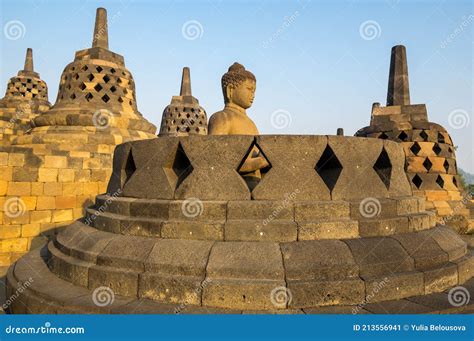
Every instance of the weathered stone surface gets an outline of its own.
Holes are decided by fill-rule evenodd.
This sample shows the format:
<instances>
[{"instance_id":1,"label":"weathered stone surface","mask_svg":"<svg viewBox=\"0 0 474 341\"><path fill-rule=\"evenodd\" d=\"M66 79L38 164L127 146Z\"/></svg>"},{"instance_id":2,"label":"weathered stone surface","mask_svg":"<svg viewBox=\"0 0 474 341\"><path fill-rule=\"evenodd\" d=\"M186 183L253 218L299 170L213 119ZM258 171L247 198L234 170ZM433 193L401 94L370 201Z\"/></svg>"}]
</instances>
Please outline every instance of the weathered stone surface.
<instances>
[{"instance_id":1,"label":"weathered stone surface","mask_svg":"<svg viewBox=\"0 0 474 341\"><path fill-rule=\"evenodd\" d=\"M226 220L227 210L227 202L223 201L202 201L196 198L191 198L193 199L171 201L169 205L169 219L180 221L184 220L195 221L202 221L223 222Z\"/></svg>"},{"instance_id":2,"label":"weathered stone surface","mask_svg":"<svg viewBox=\"0 0 474 341\"><path fill-rule=\"evenodd\" d=\"M145 269L147 272L187 276L204 276L211 248L214 243L208 241L186 240L163 239L156 241L153 249L150 253L145 263Z\"/></svg>"},{"instance_id":3,"label":"weathered stone surface","mask_svg":"<svg viewBox=\"0 0 474 341\"><path fill-rule=\"evenodd\" d=\"M254 200L252 201L229 201L227 204L227 220L258 220L263 221L286 220L294 220L293 205L293 201L280 201L258 200Z\"/></svg>"},{"instance_id":4,"label":"weathered stone surface","mask_svg":"<svg viewBox=\"0 0 474 341\"><path fill-rule=\"evenodd\" d=\"M408 217L399 217L395 218L381 218L369 220L359 220L359 233L361 237L389 236L398 233L405 233L409 231L408 224Z\"/></svg>"},{"instance_id":5,"label":"weathered stone surface","mask_svg":"<svg viewBox=\"0 0 474 341\"><path fill-rule=\"evenodd\" d=\"M207 277L211 280L236 278L258 280L256 279L284 280L284 273L282 257L278 243L264 242L216 242L212 249L207 267ZM261 261L265 258L265 262Z\"/></svg>"},{"instance_id":6,"label":"weathered stone surface","mask_svg":"<svg viewBox=\"0 0 474 341\"><path fill-rule=\"evenodd\" d=\"M401 246L399 242L388 237L376 237L372 238L356 239L345 240L353 255L355 262L359 265L360 271L360 275L363 279L372 277L385 276L389 273L407 272L414 270L414 261Z\"/></svg>"},{"instance_id":7,"label":"weathered stone surface","mask_svg":"<svg viewBox=\"0 0 474 341\"><path fill-rule=\"evenodd\" d=\"M450 261L457 259L465 255L467 251L467 246L465 242L460 238L458 236L454 231L449 228L442 226L427 231L430 235L448 255Z\"/></svg>"},{"instance_id":8,"label":"weathered stone surface","mask_svg":"<svg viewBox=\"0 0 474 341\"><path fill-rule=\"evenodd\" d=\"M364 309L372 313L377 314L419 314L430 313L431 309L423 305L412 302L406 299L400 299L402 300L386 301L375 303L371 303L364 306Z\"/></svg>"},{"instance_id":9,"label":"weathered stone surface","mask_svg":"<svg viewBox=\"0 0 474 341\"><path fill-rule=\"evenodd\" d=\"M257 280L233 279L229 280L219 279L211 279L208 284L203 288L202 304L206 306L248 310L273 309L283 308L286 306L275 306L272 302L271 296L274 289L280 287L284 288L285 284L284 280Z\"/></svg>"},{"instance_id":10,"label":"weathered stone surface","mask_svg":"<svg viewBox=\"0 0 474 341\"><path fill-rule=\"evenodd\" d=\"M417 233L412 233L393 235L391 238L398 240L403 247L414 260L416 269L421 270L433 268L445 263L448 261L448 256L446 252L444 252L430 235L430 233L424 232Z\"/></svg>"},{"instance_id":11,"label":"weathered stone surface","mask_svg":"<svg viewBox=\"0 0 474 341\"><path fill-rule=\"evenodd\" d=\"M357 221L347 219L345 220L332 221L308 222L298 222L298 240L306 240L329 239L342 239L357 238L359 235L359 225Z\"/></svg>"},{"instance_id":12,"label":"weathered stone surface","mask_svg":"<svg viewBox=\"0 0 474 341\"><path fill-rule=\"evenodd\" d=\"M370 279L368 278L364 279L366 288L366 298L371 297L371 302L400 299L422 294L424 293L423 273L419 272L401 273L400 272L392 275L387 275L382 278ZM377 291L376 295L372 294Z\"/></svg>"},{"instance_id":13,"label":"weathered stone surface","mask_svg":"<svg viewBox=\"0 0 474 341\"><path fill-rule=\"evenodd\" d=\"M454 260L451 262L458 265L458 282L461 284L467 281L473 277L474 271L474 251L471 250L467 255L463 257L456 260Z\"/></svg>"},{"instance_id":14,"label":"weathered stone surface","mask_svg":"<svg viewBox=\"0 0 474 341\"><path fill-rule=\"evenodd\" d=\"M349 202L345 201L327 201L323 202L313 201L300 201L295 203L295 221L300 222L300 221L327 220L332 220L348 218L350 217L350 206Z\"/></svg>"},{"instance_id":15,"label":"weathered stone surface","mask_svg":"<svg viewBox=\"0 0 474 341\"><path fill-rule=\"evenodd\" d=\"M294 200L304 200L313 199L326 200L330 198L330 192L322 180L316 172L315 167L327 144L327 137L323 136L273 136L257 136L256 142L260 149L269 161L272 167L257 186L252 192L252 198L259 200L284 200L289 197L294 197ZM288 150L292 151L290 154Z\"/></svg>"},{"instance_id":16,"label":"weathered stone surface","mask_svg":"<svg viewBox=\"0 0 474 341\"><path fill-rule=\"evenodd\" d=\"M456 264L449 264L449 263L441 267L429 270L424 270L423 273L424 274L425 294L428 294L442 291L449 287L452 287L458 284L458 269Z\"/></svg>"},{"instance_id":17,"label":"weathered stone surface","mask_svg":"<svg viewBox=\"0 0 474 341\"><path fill-rule=\"evenodd\" d=\"M161 238L180 239L188 239L211 240L224 240L224 224L220 223L214 223L195 221L169 221L163 223L161 230Z\"/></svg>"},{"instance_id":18,"label":"weathered stone surface","mask_svg":"<svg viewBox=\"0 0 474 341\"><path fill-rule=\"evenodd\" d=\"M365 291L364 282L359 279L349 279L351 280L331 281L318 282L316 281L288 281L288 288L291 293L292 297L289 307L302 307L321 306L340 305L361 303L364 299Z\"/></svg>"},{"instance_id":19,"label":"weathered stone surface","mask_svg":"<svg viewBox=\"0 0 474 341\"><path fill-rule=\"evenodd\" d=\"M138 293L138 280L139 272L135 271L94 265L89 270L89 277L88 286L90 290L94 290L99 287L105 286L110 288L115 294L135 297Z\"/></svg>"},{"instance_id":20,"label":"weathered stone surface","mask_svg":"<svg viewBox=\"0 0 474 341\"><path fill-rule=\"evenodd\" d=\"M144 270L145 266L144 263L154 246L156 242L155 240L147 238L131 236L119 236L111 241L97 257L97 264L100 265L114 267L118 267L133 270Z\"/></svg>"},{"instance_id":21,"label":"weathered stone surface","mask_svg":"<svg viewBox=\"0 0 474 341\"><path fill-rule=\"evenodd\" d=\"M258 220L257 221L251 220L233 220L227 222L224 227L225 240L228 241L297 241L297 224L292 221L288 221L278 220L270 222Z\"/></svg>"},{"instance_id":22,"label":"weathered stone surface","mask_svg":"<svg viewBox=\"0 0 474 341\"><path fill-rule=\"evenodd\" d=\"M353 258L350 250L346 244L340 241L334 240L321 240L319 241L305 241L281 244L281 248L283 255L286 279L289 280L301 280L330 281L341 280L358 276L359 269Z\"/></svg>"},{"instance_id":23,"label":"weathered stone surface","mask_svg":"<svg viewBox=\"0 0 474 341\"><path fill-rule=\"evenodd\" d=\"M87 287L88 283L88 271L92 264L63 254L58 250L54 246L51 241L48 245L48 249L52 256L49 262L51 271L61 278L80 286Z\"/></svg>"},{"instance_id":24,"label":"weathered stone surface","mask_svg":"<svg viewBox=\"0 0 474 341\"><path fill-rule=\"evenodd\" d=\"M244 180L236 171L250 147L253 137L251 136L191 136L180 138L180 142L194 170L181 183L175 193L175 199L199 198L201 200L241 200L250 199L250 192ZM213 151L211 154L209 150Z\"/></svg>"}]
</instances>

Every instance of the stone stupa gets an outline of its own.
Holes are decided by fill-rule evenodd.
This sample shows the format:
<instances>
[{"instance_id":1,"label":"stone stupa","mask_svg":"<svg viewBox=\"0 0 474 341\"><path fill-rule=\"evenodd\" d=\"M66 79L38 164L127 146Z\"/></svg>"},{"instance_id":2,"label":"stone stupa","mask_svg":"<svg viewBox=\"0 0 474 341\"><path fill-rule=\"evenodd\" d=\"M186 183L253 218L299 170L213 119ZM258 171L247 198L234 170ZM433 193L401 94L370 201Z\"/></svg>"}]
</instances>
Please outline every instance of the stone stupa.
<instances>
[{"instance_id":1,"label":"stone stupa","mask_svg":"<svg viewBox=\"0 0 474 341\"><path fill-rule=\"evenodd\" d=\"M255 90L243 79L223 86L229 105L213 121L218 125L232 109L241 113L229 123L228 135L165 136L148 140L128 142L117 146L114 154L113 173L106 192L96 197L95 205L88 208L86 216L70 225L45 246L24 256L7 272L8 295L18 291L30 277L34 279L9 306L9 311L15 313L360 313L408 312L413 313L473 311L473 301L462 307L451 306L446 291L460 284L473 286L474 257L463 240L451 228L437 225L435 214L425 209L425 199L414 195L405 171L405 154L400 143L379 139L338 136L320 136L232 134L235 124L242 132L242 123L251 120L242 116L250 106ZM249 186L240 168L259 167L269 168L254 186Z\"/></svg>"},{"instance_id":2,"label":"stone stupa","mask_svg":"<svg viewBox=\"0 0 474 341\"><path fill-rule=\"evenodd\" d=\"M9 146L4 145L0 147L1 166L0 199L4 211L1 217L1 233L0 265L8 265L29 250L42 243L55 233L57 228L83 216L86 208L93 202L95 196L105 192L112 170L112 156L116 145L127 141L155 138L156 127L143 118L137 108L134 79L125 67L124 58L108 49L108 35L106 9L98 8L96 17L92 48L76 52L74 61L66 66L61 76L56 104L49 110L41 113L32 119L32 130L16 137Z\"/></svg>"},{"instance_id":3,"label":"stone stupa","mask_svg":"<svg viewBox=\"0 0 474 341\"><path fill-rule=\"evenodd\" d=\"M199 105L199 101L193 96L191 90L190 69L187 67L183 68L180 95L178 96L173 96L170 104L165 109L164 108L159 136L182 136L198 134L199 135L207 135L207 115L204 109Z\"/></svg>"},{"instance_id":4,"label":"stone stupa","mask_svg":"<svg viewBox=\"0 0 474 341\"><path fill-rule=\"evenodd\" d=\"M427 209L434 209L440 221L449 220L449 225L464 233L474 230L474 223L465 204L470 201L463 198L460 175L458 174L454 144L447 130L440 125L428 121L427 110L425 104L411 104L410 97L407 60L405 47L400 45L392 47L386 107L381 107L379 103L373 103L370 125L357 131L356 136L377 138L391 140L401 143L405 151L406 157L406 172L415 195L426 198Z\"/></svg>"},{"instance_id":5,"label":"stone stupa","mask_svg":"<svg viewBox=\"0 0 474 341\"><path fill-rule=\"evenodd\" d=\"M47 85L40 77L39 73L34 71L33 56L32 48L28 48L26 54L24 69L19 71L17 76L10 78L6 90L5 97L0 100L0 140L3 145L8 144L16 137L25 133L31 129L31 120L38 115L48 110L51 106L48 100L48 90Z\"/></svg>"}]
</instances>

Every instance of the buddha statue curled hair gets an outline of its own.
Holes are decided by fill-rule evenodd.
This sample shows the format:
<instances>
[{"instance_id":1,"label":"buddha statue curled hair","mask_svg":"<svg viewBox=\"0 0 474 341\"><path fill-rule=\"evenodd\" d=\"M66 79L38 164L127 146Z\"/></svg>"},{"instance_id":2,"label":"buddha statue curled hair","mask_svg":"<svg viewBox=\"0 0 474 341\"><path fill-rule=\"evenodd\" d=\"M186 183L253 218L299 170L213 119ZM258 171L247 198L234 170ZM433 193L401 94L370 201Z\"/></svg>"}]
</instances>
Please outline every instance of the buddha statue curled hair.
<instances>
[{"instance_id":1,"label":"buddha statue curled hair","mask_svg":"<svg viewBox=\"0 0 474 341\"><path fill-rule=\"evenodd\" d=\"M223 75L221 81L222 88L223 90L224 96L226 103L229 99L227 97L226 88L229 87L233 89L237 88L241 84L246 80L250 80L256 83L256 79L253 73L245 69L245 67L239 63L235 62L228 68L228 72Z\"/></svg>"}]
</instances>

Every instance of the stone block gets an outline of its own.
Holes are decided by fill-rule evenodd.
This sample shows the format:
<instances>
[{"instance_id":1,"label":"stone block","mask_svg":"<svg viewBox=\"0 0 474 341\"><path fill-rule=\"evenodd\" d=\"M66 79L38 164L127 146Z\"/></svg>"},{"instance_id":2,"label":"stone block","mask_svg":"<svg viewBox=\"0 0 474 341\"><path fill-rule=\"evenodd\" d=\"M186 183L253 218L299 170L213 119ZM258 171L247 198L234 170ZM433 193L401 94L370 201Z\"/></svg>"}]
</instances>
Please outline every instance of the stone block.
<instances>
[{"instance_id":1,"label":"stone block","mask_svg":"<svg viewBox=\"0 0 474 341\"><path fill-rule=\"evenodd\" d=\"M357 238L359 235L359 225L357 221L347 219L343 220L310 222L298 222L298 240L306 240L329 239L342 239Z\"/></svg>"},{"instance_id":2,"label":"stone block","mask_svg":"<svg viewBox=\"0 0 474 341\"><path fill-rule=\"evenodd\" d=\"M377 289L377 295L371 296L371 302L378 302L388 300L396 300L406 298L411 296L420 295L424 293L423 273L419 272L411 272L409 273L398 273L384 276L383 278L366 278L365 281L367 295L374 293Z\"/></svg>"},{"instance_id":3,"label":"stone block","mask_svg":"<svg viewBox=\"0 0 474 341\"><path fill-rule=\"evenodd\" d=\"M59 196L55 197L55 208L60 209L75 208L76 206L76 197L74 196Z\"/></svg>"},{"instance_id":4,"label":"stone block","mask_svg":"<svg viewBox=\"0 0 474 341\"><path fill-rule=\"evenodd\" d=\"M43 210L39 211L34 211L30 212L30 222L33 223L47 223L51 222L52 216L52 211L50 210Z\"/></svg>"},{"instance_id":5,"label":"stone block","mask_svg":"<svg viewBox=\"0 0 474 341\"><path fill-rule=\"evenodd\" d=\"M0 226L0 239L5 239L16 238L21 236L21 225L6 225L4 224Z\"/></svg>"},{"instance_id":6,"label":"stone block","mask_svg":"<svg viewBox=\"0 0 474 341\"><path fill-rule=\"evenodd\" d=\"M45 183L44 188L44 195L49 196L55 196L62 195L62 185L61 183L51 182L49 183Z\"/></svg>"},{"instance_id":7,"label":"stone block","mask_svg":"<svg viewBox=\"0 0 474 341\"><path fill-rule=\"evenodd\" d=\"M359 232L361 237L389 236L398 233L404 233L409 232L408 221L408 217L399 217L395 218L384 218L368 220L359 220Z\"/></svg>"},{"instance_id":8,"label":"stone block","mask_svg":"<svg viewBox=\"0 0 474 341\"><path fill-rule=\"evenodd\" d=\"M424 276L425 294L429 294L437 292L441 292L445 290L458 284L458 268L456 264L449 263L441 267L423 271Z\"/></svg>"},{"instance_id":9,"label":"stone block","mask_svg":"<svg viewBox=\"0 0 474 341\"><path fill-rule=\"evenodd\" d=\"M258 220L261 222L266 221L268 222L276 220L294 220L293 206L293 202L289 201L278 201L256 200L250 201L229 201L227 204L227 220Z\"/></svg>"},{"instance_id":10,"label":"stone block","mask_svg":"<svg viewBox=\"0 0 474 341\"><path fill-rule=\"evenodd\" d=\"M353 277L357 277L359 273L359 268L355 262L349 247L341 241L335 240L320 240L316 241L304 241L285 243L280 244L283 255L286 280L302 280L323 282L321 281L341 280Z\"/></svg>"},{"instance_id":11,"label":"stone block","mask_svg":"<svg viewBox=\"0 0 474 341\"><path fill-rule=\"evenodd\" d=\"M292 221L287 221L279 220L267 223L266 221L256 220L258 221L248 220L230 220L225 223L224 230L225 240L230 241L297 241L297 224Z\"/></svg>"},{"instance_id":12,"label":"stone block","mask_svg":"<svg viewBox=\"0 0 474 341\"><path fill-rule=\"evenodd\" d=\"M299 202L295 203L295 221L299 222L304 221L310 221L317 220L315 221L326 220L335 220L342 219L350 217L350 206L349 202L339 201L329 201L325 202L311 201L307 201L305 202Z\"/></svg>"},{"instance_id":13,"label":"stone block","mask_svg":"<svg viewBox=\"0 0 474 341\"><path fill-rule=\"evenodd\" d=\"M326 306L352 304L357 304L363 302L365 293L365 289L364 282L358 278L336 281L325 281L321 282L313 281L288 281L288 289L291 294L292 299L289 303L289 307L299 307Z\"/></svg>"},{"instance_id":14,"label":"stone block","mask_svg":"<svg viewBox=\"0 0 474 341\"><path fill-rule=\"evenodd\" d=\"M40 233L40 224L38 223L34 223L36 224L25 224L21 226L21 236L24 237L34 237L39 235Z\"/></svg>"},{"instance_id":15,"label":"stone block","mask_svg":"<svg viewBox=\"0 0 474 341\"><path fill-rule=\"evenodd\" d=\"M414 270L414 261L397 241L388 237L372 237L374 238L352 239L344 241L350 248L356 263L360 266L360 278L384 276L388 273L409 272Z\"/></svg>"},{"instance_id":16,"label":"stone block","mask_svg":"<svg viewBox=\"0 0 474 341\"><path fill-rule=\"evenodd\" d=\"M143 271L145 267L144 263L155 244L155 240L147 238L132 236L119 236L109 242L109 243L100 253L97 258L97 264L112 267L119 267L134 270L139 270Z\"/></svg>"},{"instance_id":17,"label":"stone block","mask_svg":"<svg viewBox=\"0 0 474 341\"><path fill-rule=\"evenodd\" d=\"M163 223L161 229L161 238L182 239L188 239L211 240L224 240L224 225L220 223L197 222L191 221L169 221Z\"/></svg>"},{"instance_id":18,"label":"stone block","mask_svg":"<svg viewBox=\"0 0 474 341\"><path fill-rule=\"evenodd\" d=\"M29 182L9 182L8 185L7 195L10 196L27 196L31 195L31 183Z\"/></svg>"},{"instance_id":19,"label":"stone block","mask_svg":"<svg viewBox=\"0 0 474 341\"><path fill-rule=\"evenodd\" d=\"M74 169L59 169L58 174L58 181L61 182L73 182L74 180L75 173Z\"/></svg>"},{"instance_id":20,"label":"stone block","mask_svg":"<svg viewBox=\"0 0 474 341\"><path fill-rule=\"evenodd\" d=\"M450 261L457 259L465 255L467 251L467 244L451 229L447 227L440 227L442 226L427 231L430 235L448 255Z\"/></svg>"},{"instance_id":21,"label":"stone block","mask_svg":"<svg viewBox=\"0 0 474 341\"><path fill-rule=\"evenodd\" d=\"M278 243L266 242L216 242L211 251L209 261L207 267L207 278L211 280L220 279L236 278L245 279L256 279L282 281L284 280L284 271L282 257ZM261 261L265 258L265 262Z\"/></svg>"},{"instance_id":22,"label":"stone block","mask_svg":"<svg viewBox=\"0 0 474 341\"><path fill-rule=\"evenodd\" d=\"M43 182L57 182L58 178L58 169L56 168L40 168L38 171L38 181Z\"/></svg>"},{"instance_id":23,"label":"stone block","mask_svg":"<svg viewBox=\"0 0 474 341\"><path fill-rule=\"evenodd\" d=\"M61 210L54 210L52 213L52 222L56 223L60 223L70 221L74 220L73 219L73 213L71 209L63 209Z\"/></svg>"},{"instance_id":24,"label":"stone block","mask_svg":"<svg viewBox=\"0 0 474 341\"><path fill-rule=\"evenodd\" d=\"M114 293L116 295L132 296L133 297L138 295L138 280L139 272L134 271L94 265L89 270L88 286L90 290L94 290L99 287L105 286L111 289Z\"/></svg>"},{"instance_id":25,"label":"stone block","mask_svg":"<svg viewBox=\"0 0 474 341\"><path fill-rule=\"evenodd\" d=\"M34 182L38 180L38 168L18 167L14 167L13 170L12 176L12 180L16 182Z\"/></svg>"},{"instance_id":26,"label":"stone block","mask_svg":"<svg viewBox=\"0 0 474 341\"><path fill-rule=\"evenodd\" d=\"M8 166L23 167L24 165L25 159L25 155L23 154L10 153L9 156L8 162Z\"/></svg>"},{"instance_id":27,"label":"stone block","mask_svg":"<svg viewBox=\"0 0 474 341\"><path fill-rule=\"evenodd\" d=\"M65 156L45 155L45 160L44 167L49 168L67 168L67 157Z\"/></svg>"},{"instance_id":28,"label":"stone block","mask_svg":"<svg viewBox=\"0 0 474 341\"><path fill-rule=\"evenodd\" d=\"M170 202L165 200L136 200L129 203L129 208L130 216L135 217L150 217L157 218L165 220L169 218L169 208ZM126 214L126 211L117 212L117 213ZM123 208L126 209L125 204L121 204Z\"/></svg>"},{"instance_id":29,"label":"stone block","mask_svg":"<svg viewBox=\"0 0 474 341\"><path fill-rule=\"evenodd\" d=\"M52 196L39 196L37 200L37 210L55 209L56 207L56 197Z\"/></svg>"}]
</instances>

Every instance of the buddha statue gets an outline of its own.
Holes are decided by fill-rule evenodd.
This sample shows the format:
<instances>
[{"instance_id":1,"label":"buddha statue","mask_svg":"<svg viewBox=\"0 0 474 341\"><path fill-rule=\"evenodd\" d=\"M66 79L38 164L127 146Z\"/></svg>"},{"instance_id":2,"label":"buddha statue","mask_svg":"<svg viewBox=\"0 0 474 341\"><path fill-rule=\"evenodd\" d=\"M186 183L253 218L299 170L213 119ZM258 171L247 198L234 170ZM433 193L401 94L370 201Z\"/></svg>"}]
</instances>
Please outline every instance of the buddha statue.
<instances>
[{"instance_id":1,"label":"buddha statue","mask_svg":"<svg viewBox=\"0 0 474 341\"><path fill-rule=\"evenodd\" d=\"M225 105L224 109L213 114L209 120L208 131L209 135L258 135L259 133L255 124L246 113L246 109L250 108L254 99L256 87L256 77L242 65L236 62L228 68L228 72L223 75L221 82ZM239 169L239 173L243 176L251 190L257 185L262 176L261 171L269 166L269 164L256 145L254 145L248 156Z\"/></svg>"}]
</instances>

